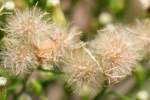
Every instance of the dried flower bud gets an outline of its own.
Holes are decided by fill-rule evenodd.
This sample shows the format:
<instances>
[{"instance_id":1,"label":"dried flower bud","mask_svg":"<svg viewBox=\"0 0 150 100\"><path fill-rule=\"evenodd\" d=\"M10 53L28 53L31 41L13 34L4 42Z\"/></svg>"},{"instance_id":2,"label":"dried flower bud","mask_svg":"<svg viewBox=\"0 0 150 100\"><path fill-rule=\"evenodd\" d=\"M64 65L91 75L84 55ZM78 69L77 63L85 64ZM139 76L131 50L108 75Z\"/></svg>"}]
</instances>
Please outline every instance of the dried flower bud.
<instances>
[{"instance_id":1,"label":"dried flower bud","mask_svg":"<svg viewBox=\"0 0 150 100\"><path fill-rule=\"evenodd\" d=\"M15 6L14 2L12 1L8 1L3 5L5 9L10 10L14 10Z\"/></svg>"},{"instance_id":2,"label":"dried flower bud","mask_svg":"<svg viewBox=\"0 0 150 100\"><path fill-rule=\"evenodd\" d=\"M71 52L71 53L66 56L67 57L67 61L65 65L67 65L64 67L64 71L66 74L68 83L75 89L75 93L82 95L83 94L87 94L91 96L94 96L100 88L101 87L101 83L104 81L103 76L104 75L102 75L97 63L94 61L93 60L88 54L88 53L83 50L85 49L79 48L81 49L77 49Z\"/></svg>"},{"instance_id":3,"label":"dried flower bud","mask_svg":"<svg viewBox=\"0 0 150 100\"><path fill-rule=\"evenodd\" d=\"M150 1L148 0L138 0L144 10L147 9L149 9L150 5Z\"/></svg>"},{"instance_id":4,"label":"dried flower bud","mask_svg":"<svg viewBox=\"0 0 150 100\"><path fill-rule=\"evenodd\" d=\"M99 34L96 39L92 41L89 45L93 48L94 53L97 55L97 59L99 60L104 73L110 82L117 82L121 79L131 74L132 70L136 64L140 57L139 50L140 52L140 46L135 38L131 35L129 31L125 30L124 28L120 26L115 26L117 27L108 27L101 31L99 31Z\"/></svg>"}]
</instances>

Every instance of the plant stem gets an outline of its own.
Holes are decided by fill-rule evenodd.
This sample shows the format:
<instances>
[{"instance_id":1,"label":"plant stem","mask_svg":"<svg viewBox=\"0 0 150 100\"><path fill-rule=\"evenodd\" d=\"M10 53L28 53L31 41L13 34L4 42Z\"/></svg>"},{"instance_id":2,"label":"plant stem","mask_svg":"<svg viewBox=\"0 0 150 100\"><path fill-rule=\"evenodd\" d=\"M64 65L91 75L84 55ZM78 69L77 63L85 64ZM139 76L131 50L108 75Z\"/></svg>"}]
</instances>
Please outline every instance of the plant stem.
<instances>
[{"instance_id":1,"label":"plant stem","mask_svg":"<svg viewBox=\"0 0 150 100\"><path fill-rule=\"evenodd\" d=\"M103 88L97 95L93 100L100 100L108 91L108 87L105 81L104 83L104 87Z\"/></svg>"},{"instance_id":2,"label":"plant stem","mask_svg":"<svg viewBox=\"0 0 150 100\"><path fill-rule=\"evenodd\" d=\"M109 94L111 94L119 98L119 100L131 100L129 98L116 92L114 91L109 91Z\"/></svg>"},{"instance_id":3,"label":"plant stem","mask_svg":"<svg viewBox=\"0 0 150 100\"><path fill-rule=\"evenodd\" d=\"M0 100L8 100L6 99L7 95L7 91L5 86L1 86L0 89Z\"/></svg>"}]
</instances>

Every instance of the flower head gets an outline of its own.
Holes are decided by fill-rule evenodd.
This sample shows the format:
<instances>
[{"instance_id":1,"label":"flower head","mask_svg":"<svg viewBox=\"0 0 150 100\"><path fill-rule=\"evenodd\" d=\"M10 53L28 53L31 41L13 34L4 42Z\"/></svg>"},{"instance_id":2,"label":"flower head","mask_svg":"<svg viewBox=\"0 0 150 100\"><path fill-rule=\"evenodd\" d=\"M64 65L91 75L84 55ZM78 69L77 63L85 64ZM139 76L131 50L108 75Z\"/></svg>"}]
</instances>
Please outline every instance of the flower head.
<instances>
[{"instance_id":1,"label":"flower head","mask_svg":"<svg viewBox=\"0 0 150 100\"><path fill-rule=\"evenodd\" d=\"M53 22L49 22L49 23L45 20L43 18L45 14L39 10L34 8L29 10L21 11L16 12L14 16L13 14L8 20L8 24L6 28L7 35L5 37L4 41L3 41L5 45L3 50L2 51L4 54L2 59L4 67L10 66L12 69L21 70L21 71L25 69L29 66L34 67L31 65L35 65L37 63L43 66L48 66L52 67L53 64L56 64L62 61L64 56L65 56L66 51L69 51L75 48L79 48L82 43L80 40L80 33L77 29L73 27L73 28L68 25L64 26L65 27L57 25ZM14 57L13 59L11 58ZM22 67L17 67L20 66Z\"/></svg>"},{"instance_id":2,"label":"flower head","mask_svg":"<svg viewBox=\"0 0 150 100\"><path fill-rule=\"evenodd\" d=\"M94 52L97 56L97 58L101 65L103 72L106 76L108 78L109 82L117 82L121 79L125 77L130 74L131 74L132 70L136 64L140 57L139 50L140 52L140 46L135 38L131 35L129 31L120 26L115 26L117 27L112 26L114 27L108 27L101 31L99 31L98 37L90 43L90 45L93 49Z\"/></svg>"},{"instance_id":3,"label":"flower head","mask_svg":"<svg viewBox=\"0 0 150 100\"><path fill-rule=\"evenodd\" d=\"M68 83L75 89L75 93L79 93L80 95L84 94L88 94L93 96L93 94L94 96L97 92L99 88L100 90L101 84L104 80L100 70L97 63L94 61L93 60L88 54L88 53L83 50L85 49L79 48L81 49L77 49L73 51L69 54L68 53L67 60L67 61L64 68L64 72L66 73Z\"/></svg>"},{"instance_id":4,"label":"flower head","mask_svg":"<svg viewBox=\"0 0 150 100\"><path fill-rule=\"evenodd\" d=\"M43 20L43 18L45 14L46 13L44 13L38 9L34 9L30 10L28 9L24 11L16 11L14 15L11 15L8 20L8 24L6 28L6 31L10 37L16 37L23 38L27 40L31 40L30 39L35 37L38 34L44 34L48 33L49 25L48 26L47 21Z\"/></svg>"},{"instance_id":5,"label":"flower head","mask_svg":"<svg viewBox=\"0 0 150 100\"><path fill-rule=\"evenodd\" d=\"M63 28L58 26L54 24L50 24L49 37L49 38L43 40L42 37L37 38L33 43L33 47L35 48L35 56L36 54L37 58L39 58L41 62L47 65L48 64L56 63L60 61L64 56L66 52L66 51L71 50L80 46L81 44L80 38L79 35L80 37L80 32L79 32L75 29L70 29L70 27L67 27Z\"/></svg>"},{"instance_id":6,"label":"flower head","mask_svg":"<svg viewBox=\"0 0 150 100\"><path fill-rule=\"evenodd\" d=\"M36 9L28 10L23 11L19 11L15 12L15 14L10 16L9 20L8 18L8 23L6 28L5 29L7 34L3 39L2 41L4 45L2 48L1 57L2 55L1 60L2 58L1 64L5 67L13 70L15 73L26 72L29 70L27 69L32 69L38 65L39 63L36 56L35 57L33 46L34 41L41 36L43 36L43 37L49 33L48 29L49 29L47 22L42 19L44 15L40 10ZM48 38L43 38L46 39Z\"/></svg>"},{"instance_id":7,"label":"flower head","mask_svg":"<svg viewBox=\"0 0 150 100\"><path fill-rule=\"evenodd\" d=\"M29 69L32 69L36 67L37 65L38 67L38 63L35 56L34 55L32 51L32 47L31 49L30 46L22 44L20 42L13 39L12 39L5 37L6 38L2 38L4 39L2 40L4 44L2 49L1 50L1 63L4 67L13 70L11 71L17 74L24 73L29 71Z\"/></svg>"}]
</instances>

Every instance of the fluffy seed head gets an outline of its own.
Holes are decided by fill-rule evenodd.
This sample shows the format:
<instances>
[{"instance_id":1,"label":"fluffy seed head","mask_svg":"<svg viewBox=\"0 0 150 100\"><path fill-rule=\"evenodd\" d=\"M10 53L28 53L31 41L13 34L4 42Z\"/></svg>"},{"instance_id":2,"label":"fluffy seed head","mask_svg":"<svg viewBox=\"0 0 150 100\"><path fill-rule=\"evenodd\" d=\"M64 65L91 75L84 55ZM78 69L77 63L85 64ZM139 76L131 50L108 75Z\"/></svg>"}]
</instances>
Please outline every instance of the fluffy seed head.
<instances>
[{"instance_id":1,"label":"fluffy seed head","mask_svg":"<svg viewBox=\"0 0 150 100\"><path fill-rule=\"evenodd\" d=\"M24 66L28 66L29 63L39 62L40 65L48 66L54 64L55 64L60 61L63 57L67 50L69 50L80 47L80 46L82 43L80 41L80 32L77 31L76 28L70 28L69 26L63 27L61 27L57 25L53 22L49 23L46 22L48 21L43 20L44 15L45 14L40 11L36 9L32 9L32 10L19 11L17 12L9 18L7 27L6 28L7 35L6 38L5 44L10 44L10 41L8 40L12 40L16 42L11 42L12 46L10 45L6 45L6 53L10 53L10 56L8 56L4 55L2 59L4 60L9 58L10 61L12 56L13 55L16 53L16 59L20 59L24 62L22 63L18 64L21 66L21 64ZM32 60L30 61L28 58L36 58ZM13 65L16 69L16 65L15 64L10 66L13 67ZM25 58L19 58L20 56L25 57ZM13 49L15 53L13 54ZM27 56L27 60L26 61L26 56ZM20 50L24 49L23 50L23 51ZM14 63L16 63L15 60ZM24 53L19 53L22 52Z\"/></svg>"},{"instance_id":2,"label":"fluffy seed head","mask_svg":"<svg viewBox=\"0 0 150 100\"><path fill-rule=\"evenodd\" d=\"M46 13L44 13L37 9L28 10L30 9L23 11L16 11L14 15L10 16L10 18L8 20L8 24L6 28L7 33L10 33L7 35L10 35L10 37L18 37L18 35L20 39L21 37L26 39L28 40L33 37L37 34L43 34L48 32L48 27L49 27L46 21L44 20L43 19L43 18L45 14Z\"/></svg>"},{"instance_id":3,"label":"fluffy seed head","mask_svg":"<svg viewBox=\"0 0 150 100\"><path fill-rule=\"evenodd\" d=\"M34 54L34 50L33 45L35 41L35 40L39 40L39 37L42 37L43 40L48 38L44 38L49 34L49 26L45 20L43 20L44 12L43 14L40 10L33 8L35 9L29 10L30 9L23 11L16 11L14 15L11 15L8 21L7 27L5 29L7 34L3 40L4 41L2 41L4 45L2 49L1 56L2 54L2 62L1 62L4 67L12 69L13 71L18 73L23 72L27 72L28 69L31 69L35 67L39 64L36 55ZM36 44L38 44L37 42Z\"/></svg>"},{"instance_id":4,"label":"fluffy seed head","mask_svg":"<svg viewBox=\"0 0 150 100\"><path fill-rule=\"evenodd\" d=\"M36 38L39 40L35 40L35 43L34 41L33 45L35 48L35 54L41 61L42 62L45 64L58 63L56 62L60 61L60 57L61 58L64 56L66 51L69 50L73 49L79 46L81 42L80 41L80 36L79 38L80 33L75 29L64 28L57 26L53 24L52 23L50 28L49 35L45 36L44 35L45 39L40 39L43 37Z\"/></svg>"},{"instance_id":5,"label":"fluffy seed head","mask_svg":"<svg viewBox=\"0 0 150 100\"><path fill-rule=\"evenodd\" d=\"M79 93L81 95L85 93L86 93L92 96L96 94L97 90L100 89L101 85L101 84L104 80L102 75L100 71L96 62L95 63L91 57L90 59L90 57L84 50L80 48L81 49L77 49L71 52L68 57L64 72L65 72L68 80L67 80L69 84L71 84L75 90L75 93Z\"/></svg>"},{"instance_id":6,"label":"fluffy seed head","mask_svg":"<svg viewBox=\"0 0 150 100\"><path fill-rule=\"evenodd\" d=\"M58 61L57 60L58 55L59 57L59 46L56 42L49 39L50 40L46 40L42 42L41 42L37 45L33 45L34 47L34 53L41 63L50 63Z\"/></svg>"},{"instance_id":7,"label":"fluffy seed head","mask_svg":"<svg viewBox=\"0 0 150 100\"><path fill-rule=\"evenodd\" d=\"M80 38L81 33L77 28L77 27L72 26L72 27L68 25L65 26L67 27L61 27L55 24L52 24L51 27L50 31L51 29L51 39L58 42L59 43L63 44L63 47L73 49L74 48L78 48L78 45L80 48L80 44L77 43L81 43Z\"/></svg>"},{"instance_id":8,"label":"fluffy seed head","mask_svg":"<svg viewBox=\"0 0 150 100\"><path fill-rule=\"evenodd\" d=\"M144 47L144 49L145 53L149 53L150 51L150 28L149 30L150 25L150 21L149 20L146 20L142 21L137 21L137 23L130 28L129 29L131 32L135 34L141 43Z\"/></svg>"},{"instance_id":9,"label":"fluffy seed head","mask_svg":"<svg viewBox=\"0 0 150 100\"><path fill-rule=\"evenodd\" d=\"M4 67L13 70L11 71L17 74L24 73L25 73L29 71L29 69L32 69L38 65L36 58L32 52L31 48L27 45L20 44L20 42L12 39L10 39L6 37L6 38L3 39L4 44L0 54L1 56L1 63Z\"/></svg>"},{"instance_id":10,"label":"fluffy seed head","mask_svg":"<svg viewBox=\"0 0 150 100\"><path fill-rule=\"evenodd\" d=\"M97 55L97 59L99 60L104 73L110 82L117 82L121 79L125 77L130 74L133 68L136 64L137 62L135 61L139 60L140 56L139 52L140 48L137 41L127 30L123 29L123 27L119 26L114 27L114 25L112 28L108 27L101 31L99 31L99 34L97 38L90 43L90 45L93 49L94 53Z\"/></svg>"}]
</instances>

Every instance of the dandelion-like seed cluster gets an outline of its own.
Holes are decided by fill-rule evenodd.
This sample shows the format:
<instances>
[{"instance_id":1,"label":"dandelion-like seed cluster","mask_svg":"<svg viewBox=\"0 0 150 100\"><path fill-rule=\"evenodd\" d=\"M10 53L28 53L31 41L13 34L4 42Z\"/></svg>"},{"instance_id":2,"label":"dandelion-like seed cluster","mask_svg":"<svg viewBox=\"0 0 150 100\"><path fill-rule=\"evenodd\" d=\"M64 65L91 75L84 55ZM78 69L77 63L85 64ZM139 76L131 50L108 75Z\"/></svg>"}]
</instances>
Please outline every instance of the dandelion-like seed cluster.
<instances>
[{"instance_id":1,"label":"dandelion-like seed cluster","mask_svg":"<svg viewBox=\"0 0 150 100\"><path fill-rule=\"evenodd\" d=\"M44 13L39 10L34 8L33 10L18 11L8 19L8 23L6 28L5 29L7 35L3 38L2 43L3 41L4 46L1 53L2 57L2 59L1 63L2 63L4 67L9 68L19 73L20 72L25 72L25 70L31 69L34 67L41 65L45 65L50 66L54 63L55 63L59 62L65 53L66 50L73 49L73 45L79 44L74 42L80 42L78 38L80 34L75 28L70 29L69 25L65 27L57 26L55 23L49 22L45 19L44 18L45 13ZM72 41L75 40L77 41Z\"/></svg>"},{"instance_id":2,"label":"dandelion-like seed cluster","mask_svg":"<svg viewBox=\"0 0 150 100\"><path fill-rule=\"evenodd\" d=\"M100 89L103 82L104 81L103 76L98 66L98 65L83 48L78 49L72 51L72 52L67 55L66 59L69 59L67 60L68 62L64 65L66 66L64 70L64 71L66 74L68 83L74 88L76 93L78 93L82 95L82 94L95 95L98 90Z\"/></svg>"},{"instance_id":3,"label":"dandelion-like seed cluster","mask_svg":"<svg viewBox=\"0 0 150 100\"><path fill-rule=\"evenodd\" d=\"M1 62L5 68L9 68L10 69L15 73L19 74L21 72L28 72L28 68L29 70L31 67L31 69L38 65L38 61L37 63L35 55L32 52L31 48L29 46L25 45L23 45L18 41L14 39L11 39L6 37L3 39L4 45L2 49L1 56L2 61Z\"/></svg>"},{"instance_id":4,"label":"dandelion-like seed cluster","mask_svg":"<svg viewBox=\"0 0 150 100\"><path fill-rule=\"evenodd\" d=\"M8 24L6 29L8 32L9 33L8 36L13 37L23 38L24 39L31 40L36 36L42 34L48 34L49 25L48 25L46 20L43 20L44 15L46 14L37 9L33 9L33 10L26 9L25 11L16 11L14 15L10 16L10 18L8 20Z\"/></svg>"},{"instance_id":5,"label":"dandelion-like seed cluster","mask_svg":"<svg viewBox=\"0 0 150 100\"><path fill-rule=\"evenodd\" d=\"M54 65L58 67L65 73L65 78L69 84L73 87L76 93L83 94L88 94L94 96L98 91L104 81L107 80L111 83L116 83L123 79L127 76L131 74L134 68L138 62L142 57L140 53L143 48L142 43L146 47L150 42L148 38L149 36L149 30L147 30L150 25L149 23L142 26L142 30L141 32L138 24L134 29L138 29L134 31L129 29L124 26L115 25L112 27L107 27L99 31L97 37L93 40L86 43L80 41L80 35L81 32L77 30L78 29L69 25L63 26L58 25L52 21L48 21L45 17L46 13L44 13L36 8L28 10L20 11L16 11L14 15L13 15L8 19L8 23L5 29L6 35L2 40L3 47L2 45L0 56L1 58L1 65L9 69L18 74L20 73L29 72L29 69L34 69L38 66L46 66L50 67Z\"/></svg>"},{"instance_id":6,"label":"dandelion-like seed cluster","mask_svg":"<svg viewBox=\"0 0 150 100\"><path fill-rule=\"evenodd\" d=\"M109 82L117 82L119 81L128 75L130 75L133 69L136 65L138 60L140 60L141 57L140 52L141 47L140 45L130 32L120 26L116 26L118 27L107 27L99 32L97 38L90 43L91 47L96 55L97 57L97 59L100 63L100 67L101 67L103 72L106 76L108 78Z\"/></svg>"}]
</instances>

